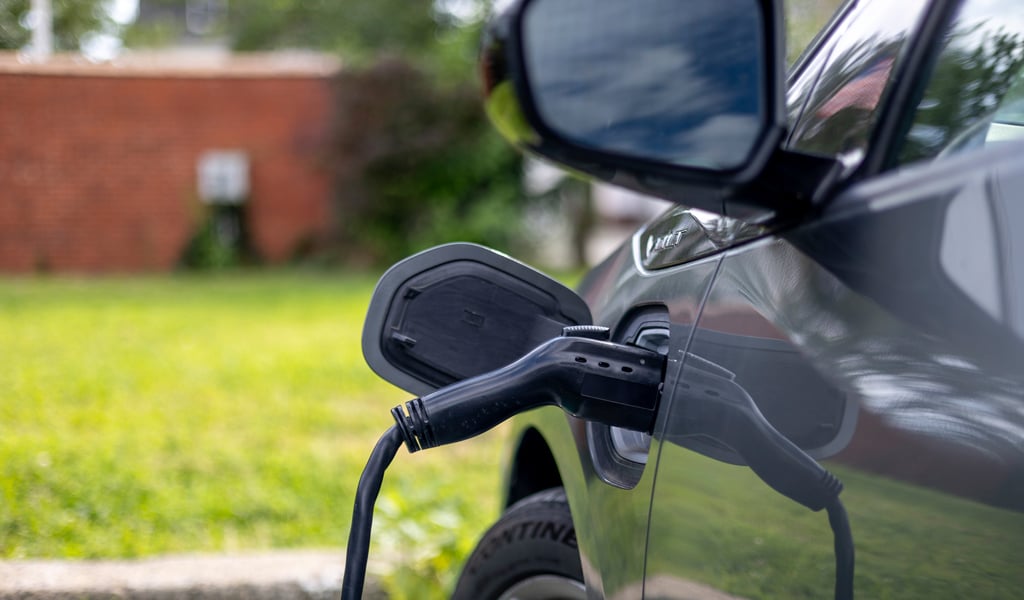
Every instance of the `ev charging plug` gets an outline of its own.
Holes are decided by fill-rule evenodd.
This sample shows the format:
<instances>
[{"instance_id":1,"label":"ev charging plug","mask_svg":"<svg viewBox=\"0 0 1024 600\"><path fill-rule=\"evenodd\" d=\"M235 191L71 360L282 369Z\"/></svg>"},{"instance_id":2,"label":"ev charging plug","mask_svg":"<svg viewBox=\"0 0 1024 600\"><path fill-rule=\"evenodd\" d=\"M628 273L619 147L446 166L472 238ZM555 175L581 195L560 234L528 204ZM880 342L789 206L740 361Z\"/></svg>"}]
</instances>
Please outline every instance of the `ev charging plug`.
<instances>
[{"instance_id":1,"label":"ev charging plug","mask_svg":"<svg viewBox=\"0 0 1024 600\"><path fill-rule=\"evenodd\" d=\"M488 373L462 381L406 403L393 409L392 414L408 450L414 452L464 440L482 433L521 412L546 405L557 405L574 416L610 425L649 433L653 430L662 384L665 358L655 352L637 347L617 344L594 338L606 335L605 328L590 326L565 327L562 336L545 342L512 364Z\"/></svg>"}]
</instances>

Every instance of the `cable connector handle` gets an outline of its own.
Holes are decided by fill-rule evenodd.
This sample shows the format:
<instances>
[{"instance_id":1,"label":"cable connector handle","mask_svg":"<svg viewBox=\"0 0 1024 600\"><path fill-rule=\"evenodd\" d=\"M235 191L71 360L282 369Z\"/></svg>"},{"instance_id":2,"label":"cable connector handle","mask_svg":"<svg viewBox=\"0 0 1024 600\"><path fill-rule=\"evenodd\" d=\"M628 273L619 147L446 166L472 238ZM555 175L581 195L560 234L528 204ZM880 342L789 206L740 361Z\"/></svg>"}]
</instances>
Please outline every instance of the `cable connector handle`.
<instances>
[{"instance_id":1,"label":"cable connector handle","mask_svg":"<svg viewBox=\"0 0 1024 600\"><path fill-rule=\"evenodd\" d=\"M665 361L663 356L646 349L583 337L563 336L545 342L518 360L504 367L451 385L391 409L392 415L409 451L413 452L459 441L481 434L517 414L543 405L557 405L575 416L613 426L647 432L652 431L660 400Z\"/></svg>"}]
</instances>

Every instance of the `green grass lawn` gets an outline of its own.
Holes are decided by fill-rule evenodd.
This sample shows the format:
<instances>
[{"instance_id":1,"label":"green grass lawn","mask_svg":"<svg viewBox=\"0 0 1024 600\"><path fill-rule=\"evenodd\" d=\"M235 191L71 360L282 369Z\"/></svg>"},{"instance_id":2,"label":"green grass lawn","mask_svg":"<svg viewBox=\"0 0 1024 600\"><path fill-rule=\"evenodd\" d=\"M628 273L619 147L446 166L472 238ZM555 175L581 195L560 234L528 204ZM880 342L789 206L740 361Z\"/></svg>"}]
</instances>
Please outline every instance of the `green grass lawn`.
<instances>
[{"instance_id":1,"label":"green grass lawn","mask_svg":"<svg viewBox=\"0 0 1024 600\"><path fill-rule=\"evenodd\" d=\"M224 275L107 279L0 279L0 557L131 557L185 551L226 551L289 547L341 547L345 544L356 481L375 439L391 424L389 409L409 396L377 378L362 361L359 339L374 276L281 272ZM480 533L497 516L501 431L464 444L412 456L402 450L388 473L377 514L374 555L407 565L391 577L398 582L422 576L443 588Z\"/></svg>"}]
</instances>

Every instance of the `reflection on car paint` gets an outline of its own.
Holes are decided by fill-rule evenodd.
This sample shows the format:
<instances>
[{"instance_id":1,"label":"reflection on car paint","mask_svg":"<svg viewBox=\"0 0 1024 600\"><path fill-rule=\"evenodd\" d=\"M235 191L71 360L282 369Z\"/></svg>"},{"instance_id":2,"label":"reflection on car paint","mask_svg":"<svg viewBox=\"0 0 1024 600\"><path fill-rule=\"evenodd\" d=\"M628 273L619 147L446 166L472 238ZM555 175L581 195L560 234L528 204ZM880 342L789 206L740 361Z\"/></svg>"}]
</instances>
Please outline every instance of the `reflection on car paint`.
<instances>
[{"instance_id":1,"label":"reflection on car paint","mask_svg":"<svg viewBox=\"0 0 1024 600\"><path fill-rule=\"evenodd\" d=\"M561 136L583 145L687 166L735 168L744 164L753 150L759 126L766 118L765 100L735 82L758 80L764 69L765 39L754 19L736 19L736 15L749 11L754 4L746 0L720 0L714 3L691 3L682 11L676 0L634 0L628 4L596 4L587 0L563 0L559 2L529 4L524 15L524 61L537 102L537 110ZM596 36L606 40L615 51L595 55L588 41ZM692 38L680 38L679 31L691 31ZM638 19L638 15L659 15L656 19Z\"/></svg>"}]
</instances>

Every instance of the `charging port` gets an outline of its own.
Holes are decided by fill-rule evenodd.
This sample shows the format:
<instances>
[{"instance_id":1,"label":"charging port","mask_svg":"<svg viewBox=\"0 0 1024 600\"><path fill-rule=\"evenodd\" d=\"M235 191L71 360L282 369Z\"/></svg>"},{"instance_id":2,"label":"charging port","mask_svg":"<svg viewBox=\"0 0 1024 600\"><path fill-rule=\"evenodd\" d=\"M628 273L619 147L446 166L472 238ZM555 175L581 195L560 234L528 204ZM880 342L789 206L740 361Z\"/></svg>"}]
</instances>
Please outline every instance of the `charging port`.
<instances>
[{"instance_id":1,"label":"charging port","mask_svg":"<svg viewBox=\"0 0 1024 600\"><path fill-rule=\"evenodd\" d=\"M620 458L642 465L647 463L650 448L651 437L648 433L635 431L617 427L610 427L609 431L612 449ZM633 341L633 345L656 352L662 356L667 356L669 345L669 328L661 326L656 326L643 329L637 335Z\"/></svg>"}]
</instances>

